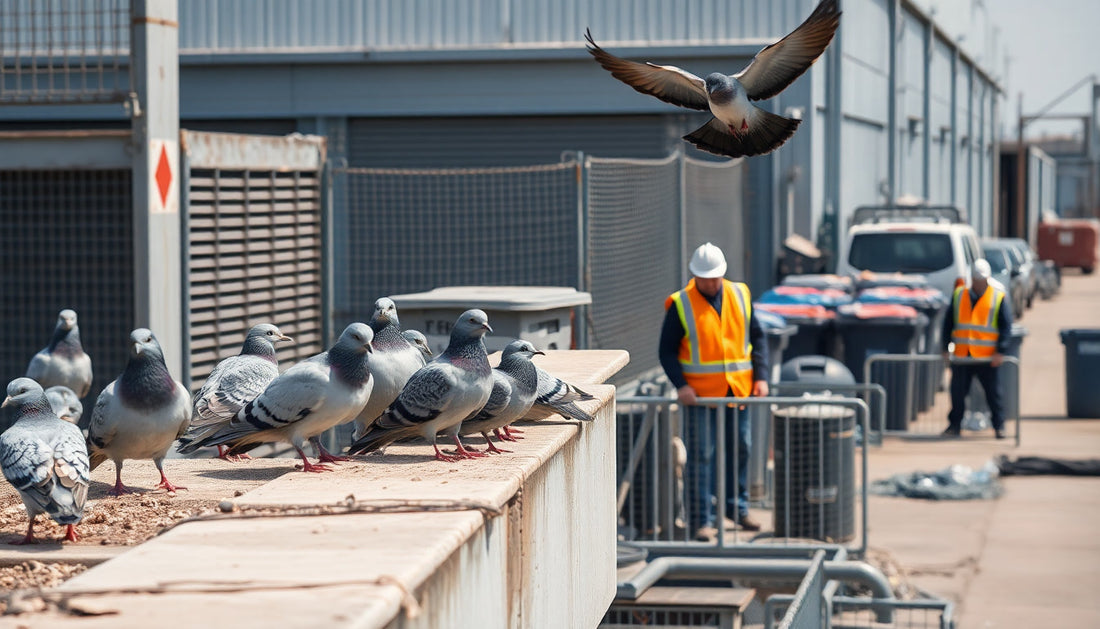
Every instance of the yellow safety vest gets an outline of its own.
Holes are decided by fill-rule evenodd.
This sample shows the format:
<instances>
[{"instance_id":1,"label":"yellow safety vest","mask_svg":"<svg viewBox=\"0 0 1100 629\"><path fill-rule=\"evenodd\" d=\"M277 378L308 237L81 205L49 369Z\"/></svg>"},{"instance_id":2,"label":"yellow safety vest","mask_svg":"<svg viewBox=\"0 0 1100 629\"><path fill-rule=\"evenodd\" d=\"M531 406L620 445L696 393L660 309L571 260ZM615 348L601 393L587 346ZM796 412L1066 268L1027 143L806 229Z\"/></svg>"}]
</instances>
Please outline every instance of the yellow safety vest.
<instances>
[{"instance_id":1,"label":"yellow safety vest","mask_svg":"<svg viewBox=\"0 0 1100 629\"><path fill-rule=\"evenodd\" d=\"M749 397L752 391L753 373L751 358L752 348L749 335L748 325L751 315L751 301L749 289L745 284L723 280L721 314L717 313L697 287L693 278L684 289L669 296L665 303L666 310L674 304L685 333L679 352L679 359L686 381L702 397L724 397L730 390L735 397Z\"/></svg>"},{"instance_id":2,"label":"yellow safety vest","mask_svg":"<svg viewBox=\"0 0 1100 629\"><path fill-rule=\"evenodd\" d=\"M996 352L996 345L999 338L999 331L997 325L997 317L1006 293L988 285L981 297L972 305L969 291L964 287L956 288L954 298L954 325L952 339L955 344L954 355L960 357L989 358Z\"/></svg>"}]
</instances>

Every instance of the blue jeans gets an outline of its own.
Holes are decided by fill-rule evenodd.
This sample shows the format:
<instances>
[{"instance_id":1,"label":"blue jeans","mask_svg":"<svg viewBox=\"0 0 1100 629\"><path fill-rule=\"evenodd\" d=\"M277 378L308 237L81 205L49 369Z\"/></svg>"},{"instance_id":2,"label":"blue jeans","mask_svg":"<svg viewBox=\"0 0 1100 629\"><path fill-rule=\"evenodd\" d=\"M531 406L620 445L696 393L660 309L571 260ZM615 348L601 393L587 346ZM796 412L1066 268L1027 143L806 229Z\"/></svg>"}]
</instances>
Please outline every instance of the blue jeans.
<instances>
[{"instance_id":1,"label":"blue jeans","mask_svg":"<svg viewBox=\"0 0 1100 629\"><path fill-rule=\"evenodd\" d=\"M748 413L725 407L685 406L683 414L683 434L687 457L685 473L685 489L688 493L684 502L688 510L687 521L691 532L702 526L717 526L717 477L715 470L717 459L717 419L725 423L725 456L726 516L738 520L748 514L748 465L751 436L751 422ZM735 415L739 420L735 428L734 423Z\"/></svg>"}]
</instances>

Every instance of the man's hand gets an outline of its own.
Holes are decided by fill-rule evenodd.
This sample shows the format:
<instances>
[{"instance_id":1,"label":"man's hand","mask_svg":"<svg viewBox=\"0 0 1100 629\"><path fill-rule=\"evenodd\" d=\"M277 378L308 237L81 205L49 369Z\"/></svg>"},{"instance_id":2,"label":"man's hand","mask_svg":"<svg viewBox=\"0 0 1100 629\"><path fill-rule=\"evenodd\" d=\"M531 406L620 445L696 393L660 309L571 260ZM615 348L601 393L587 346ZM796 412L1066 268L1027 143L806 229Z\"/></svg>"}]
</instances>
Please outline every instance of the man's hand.
<instances>
[{"instance_id":1,"label":"man's hand","mask_svg":"<svg viewBox=\"0 0 1100 629\"><path fill-rule=\"evenodd\" d=\"M685 385L677 390L677 398L681 405L695 405L697 401L697 396L695 391L691 385Z\"/></svg>"},{"instance_id":2,"label":"man's hand","mask_svg":"<svg viewBox=\"0 0 1100 629\"><path fill-rule=\"evenodd\" d=\"M758 380L753 382L752 395L754 397L767 397L769 394L769 386L767 381L763 380Z\"/></svg>"},{"instance_id":3,"label":"man's hand","mask_svg":"<svg viewBox=\"0 0 1100 629\"><path fill-rule=\"evenodd\" d=\"M1004 360L1004 355L1000 353L994 353L991 358L990 363L993 368L997 368L1000 367Z\"/></svg>"}]
</instances>

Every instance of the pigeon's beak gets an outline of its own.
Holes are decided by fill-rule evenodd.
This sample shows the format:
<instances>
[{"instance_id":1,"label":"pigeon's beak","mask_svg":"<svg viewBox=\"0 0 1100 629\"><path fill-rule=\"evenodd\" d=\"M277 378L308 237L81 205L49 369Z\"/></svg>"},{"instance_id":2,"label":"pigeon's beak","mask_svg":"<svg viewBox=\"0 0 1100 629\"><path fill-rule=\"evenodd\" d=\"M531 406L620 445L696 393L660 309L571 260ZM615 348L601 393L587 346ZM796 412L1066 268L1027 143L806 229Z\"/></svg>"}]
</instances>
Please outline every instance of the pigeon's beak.
<instances>
[{"instance_id":1,"label":"pigeon's beak","mask_svg":"<svg viewBox=\"0 0 1100 629\"><path fill-rule=\"evenodd\" d=\"M73 419L71 414L66 413L59 416L62 420L72 423L75 423Z\"/></svg>"},{"instance_id":2,"label":"pigeon's beak","mask_svg":"<svg viewBox=\"0 0 1100 629\"><path fill-rule=\"evenodd\" d=\"M281 341L285 341L290 342L294 340L293 338L286 335L281 335L280 333L280 335L276 340L277 342Z\"/></svg>"},{"instance_id":3,"label":"pigeon's beak","mask_svg":"<svg viewBox=\"0 0 1100 629\"><path fill-rule=\"evenodd\" d=\"M134 342L132 348L132 353L135 355L139 355L143 353L144 349L141 343Z\"/></svg>"},{"instance_id":4,"label":"pigeon's beak","mask_svg":"<svg viewBox=\"0 0 1100 629\"><path fill-rule=\"evenodd\" d=\"M373 353L373 349L372 344L368 343L365 345L365 349L367 353Z\"/></svg>"},{"instance_id":5,"label":"pigeon's beak","mask_svg":"<svg viewBox=\"0 0 1100 629\"><path fill-rule=\"evenodd\" d=\"M533 355L545 355L544 351L536 350L533 353Z\"/></svg>"},{"instance_id":6,"label":"pigeon's beak","mask_svg":"<svg viewBox=\"0 0 1100 629\"><path fill-rule=\"evenodd\" d=\"M482 326L488 333L492 333L494 331L488 323L483 323Z\"/></svg>"},{"instance_id":7,"label":"pigeon's beak","mask_svg":"<svg viewBox=\"0 0 1100 629\"><path fill-rule=\"evenodd\" d=\"M7 396L4 400L2 404L0 404L0 408L9 406L10 401L11 402L12 398L11 396Z\"/></svg>"}]
</instances>

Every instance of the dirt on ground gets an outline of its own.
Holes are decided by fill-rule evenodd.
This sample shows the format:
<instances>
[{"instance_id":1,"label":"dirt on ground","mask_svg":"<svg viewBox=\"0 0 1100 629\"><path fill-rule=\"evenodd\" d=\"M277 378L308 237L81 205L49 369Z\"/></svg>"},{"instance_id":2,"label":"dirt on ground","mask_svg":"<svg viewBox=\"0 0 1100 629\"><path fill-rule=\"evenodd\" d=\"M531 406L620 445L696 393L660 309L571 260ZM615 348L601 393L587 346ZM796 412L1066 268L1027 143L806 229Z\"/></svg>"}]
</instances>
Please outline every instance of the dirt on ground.
<instances>
[{"instance_id":1,"label":"dirt on ground","mask_svg":"<svg viewBox=\"0 0 1100 629\"><path fill-rule=\"evenodd\" d=\"M30 560L17 565L0 567L0 592L12 592L13 590L44 589L56 587L65 581L87 570L87 566L80 564L52 563L45 563L35 560ZM0 614L5 614L9 612L10 597L2 596L0 600ZM19 608L20 612L29 611Z\"/></svg>"}]
</instances>

